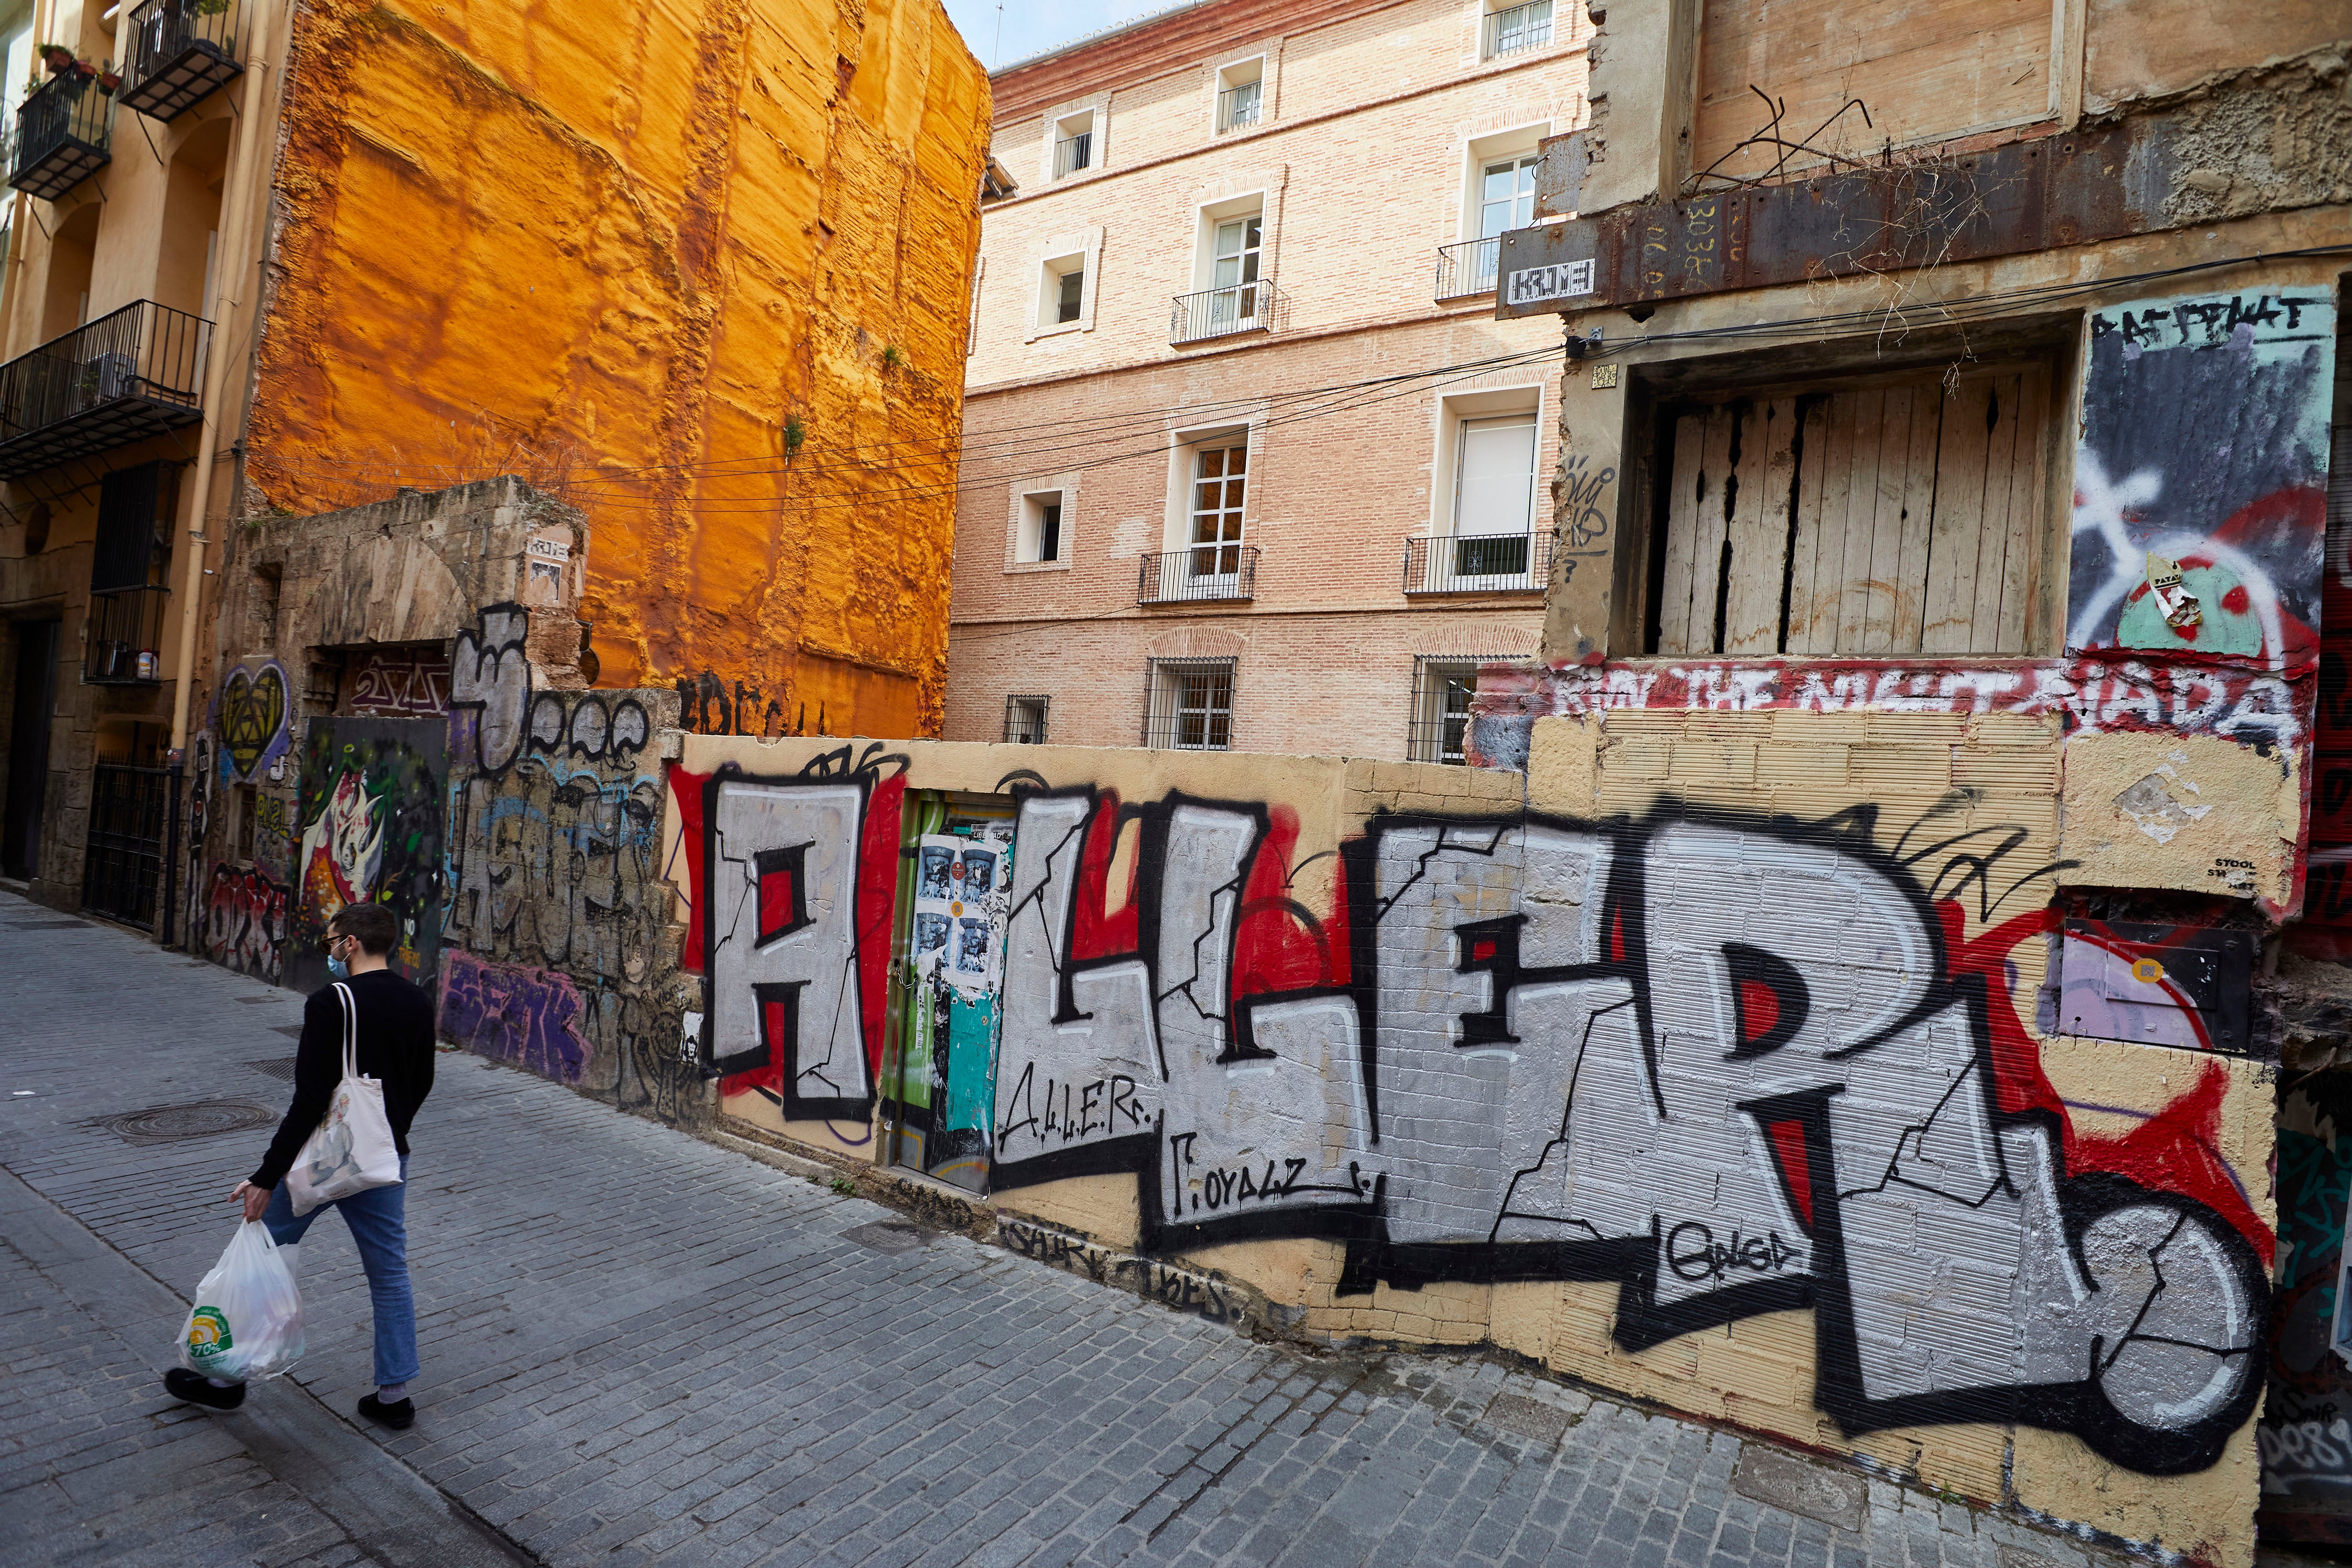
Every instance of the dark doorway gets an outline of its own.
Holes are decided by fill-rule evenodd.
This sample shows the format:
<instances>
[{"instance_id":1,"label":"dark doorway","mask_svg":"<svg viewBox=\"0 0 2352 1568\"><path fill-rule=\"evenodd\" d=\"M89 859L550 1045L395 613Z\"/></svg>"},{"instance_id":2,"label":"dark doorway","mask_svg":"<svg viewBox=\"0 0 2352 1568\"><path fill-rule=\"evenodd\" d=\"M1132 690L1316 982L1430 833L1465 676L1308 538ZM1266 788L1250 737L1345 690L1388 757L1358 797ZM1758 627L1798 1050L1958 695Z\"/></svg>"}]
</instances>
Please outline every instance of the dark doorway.
<instances>
[{"instance_id":1,"label":"dark doorway","mask_svg":"<svg viewBox=\"0 0 2352 1568\"><path fill-rule=\"evenodd\" d=\"M0 819L0 873L20 880L34 877L39 867L42 808L46 791L50 724L55 697L58 620L18 622L14 628L15 659L5 817Z\"/></svg>"}]
</instances>

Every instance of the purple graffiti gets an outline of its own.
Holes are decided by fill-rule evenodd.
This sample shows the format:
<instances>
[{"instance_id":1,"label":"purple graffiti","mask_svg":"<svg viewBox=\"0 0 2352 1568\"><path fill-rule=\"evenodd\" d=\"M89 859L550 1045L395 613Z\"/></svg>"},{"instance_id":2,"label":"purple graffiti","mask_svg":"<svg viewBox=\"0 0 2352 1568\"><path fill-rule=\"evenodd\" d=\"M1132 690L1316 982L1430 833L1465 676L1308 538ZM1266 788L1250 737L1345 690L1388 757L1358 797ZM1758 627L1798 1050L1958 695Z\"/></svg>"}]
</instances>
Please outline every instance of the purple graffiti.
<instances>
[{"instance_id":1,"label":"purple graffiti","mask_svg":"<svg viewBox=\"0 0 2352 1568\"><path fill-rule=\"evenodd\" d=\"M561 1082L574 1083L582 1078L589 1051L574 1026L582 1003L571 977L560 972L487 963L463 953L451 953L445 961L441 1023L443 1036L478 1053L508 1061Z\"/></svg>"}]
</instances>

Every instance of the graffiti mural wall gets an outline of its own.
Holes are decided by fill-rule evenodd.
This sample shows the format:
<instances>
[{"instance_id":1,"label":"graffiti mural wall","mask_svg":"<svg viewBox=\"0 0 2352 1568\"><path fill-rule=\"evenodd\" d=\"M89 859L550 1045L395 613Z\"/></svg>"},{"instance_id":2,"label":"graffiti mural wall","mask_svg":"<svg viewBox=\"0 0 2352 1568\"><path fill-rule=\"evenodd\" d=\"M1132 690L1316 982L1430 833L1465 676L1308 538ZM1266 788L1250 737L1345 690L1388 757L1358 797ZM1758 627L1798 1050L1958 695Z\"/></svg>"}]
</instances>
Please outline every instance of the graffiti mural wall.
<instances>
[{"instance_id":1,"label":"graffiti mural wall","mask_svg":"<svg viewBox=\"0 0 2352 1568\"><path fill-rule=\"evenodd\" d=\"M442 1035L447 1040L670 1119L693 1114L701 1099L698 1064L684 1054L667 894L658 879L659 785L656 732L675 725L677 696L668 691L534 691L524 651L529 612L507 604L491 608L457 641L451 678Z\"/></svg>"},{"instance_id":2,"label":"graffiti mural wall","mask_svg":"<svg viewBox=\"0 0 2352 1568\"><path fill-rule=\"evenodd\" d=\"M2271 1260L2263 1065L2223 1051L2066 1038L2033 1023L2057 941L2057 725L2002 716L1873 716L1867 761L1808 776L1685 714L1543 720L1545 767L1518 774L1329 760L686 737L670 821L672 863L709 962L709 1037L728 1113L823 1147L860 1133L904 1046L881 999L895 960L920 944L924 839L874 826L893 789L1013 802L987 1185L1001 1206L1146 1254L1207 1260L1333 1334L1502 1344L1599 1383L1936 1473L1974 1496L2054 1495L2094 1454L2121 1475L2200 1476L2251 1442Z\"/></svg>"},{"instance_id":3,"label":"graffiti mural wall","mask_svg":"<svg viewBox=\"0 0 2352 1568\"><path fill-rule=\"evenodd\" d=\"M323 945L327 922L345 904L372 901L388 906L400 920L402 936L390 958L394 970L429 989L436 988L440 942L446 725L437 720L338 717L312 718L302 747L293 867L295 911L286 959L284 984L306 993L328 983Z\"/></svg>"},{"instance_id":4,"label":"graffiti mural wall","mask_svg":"<svg viewBox=\"0 0 2352 1568\"><path fill-rule=\"evenodd\" d=\"M2317 655L2336 304L2327 289L2218 294L2137 301L2093 312L2075 473L2067 641L2070 648L2236 657L2275 670L2307 670Z\"/></svg>"},{"instance_id":5,"label":"graffiti mural wall","mask_svg":"<svg viewBox=\"0 0 2352 1568\"><path fill-rule=\"evenodd\" d=\"M2259 1434L2263 1473L2263 1521L2290 1539L2352 1543L2352 1301L2346 1292L2346 1222L2352 1197L2352 1092L2339 1073L2317 1073L2283 1097L2278 1124L2279 1261L2269 1348L2267 1398Z\"/></svg>"}]
</instances>

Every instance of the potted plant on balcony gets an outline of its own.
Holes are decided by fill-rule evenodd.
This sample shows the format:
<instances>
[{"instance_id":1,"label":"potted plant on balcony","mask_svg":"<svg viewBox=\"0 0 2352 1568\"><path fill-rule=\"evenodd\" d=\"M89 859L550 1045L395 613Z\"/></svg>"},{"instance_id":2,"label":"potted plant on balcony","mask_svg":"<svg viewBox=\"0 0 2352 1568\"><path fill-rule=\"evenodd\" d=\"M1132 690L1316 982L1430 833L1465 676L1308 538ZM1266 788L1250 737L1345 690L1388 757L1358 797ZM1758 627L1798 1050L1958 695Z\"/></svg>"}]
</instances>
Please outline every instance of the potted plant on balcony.
<instances>
[{"instance_id":1,"label":"potted plant on balcony","mask_svg":"<svg viewBox=\"0 0 2352 1568\"><path fill-rule=\"evenodd\" d=\"M68 46L55 42L41 44L38 53L51 75L61 75L73 68L78 62L74 50Z\"/></svg>"}]
</instances>

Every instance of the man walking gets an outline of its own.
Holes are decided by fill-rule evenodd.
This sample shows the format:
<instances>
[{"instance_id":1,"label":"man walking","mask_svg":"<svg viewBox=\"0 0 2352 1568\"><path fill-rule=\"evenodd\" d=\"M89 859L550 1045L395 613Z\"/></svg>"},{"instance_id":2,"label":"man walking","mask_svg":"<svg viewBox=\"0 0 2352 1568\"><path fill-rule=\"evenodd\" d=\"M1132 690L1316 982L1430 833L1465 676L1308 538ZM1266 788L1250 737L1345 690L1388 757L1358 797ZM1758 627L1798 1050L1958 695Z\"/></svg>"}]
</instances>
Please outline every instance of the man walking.
<instances>
[{"instance_id":1,"label":"man walking","mask_svg":"<svg viewBox=\"0 0 2352 1568\"><path fill-rule=\"evenodd\" d=\"M418 1374L414 1304L405 1258L404 1204L411 1122L432 1086L435 1051L432 1005L422 990L389 969L386 957L398 936L397 918L383 904L361 904L343 906L328 923L330 972L344 977L357 1008L357 1070L382 1082L386 1116L400 1156L401 1183L364 1190L296 1217L283 1179L304 1144L324 1117L342 1072L344 1014L332 984L310 996L299 1046L292 1103L259 1166L231 1192L247 1220L263 1220L292 1268L295 1249L313 1220L330 1206L341 1211L359 1249L370 1287L373 1323L375 1392L359 1401L360 1415L395 1430L409 1427L415 1415L406 1386ZM245 1398L246 1387L176 1367L164 1375L166 1387L176 1398L220 1409L236 1408Z\"/></svg>"}]
</instances>

